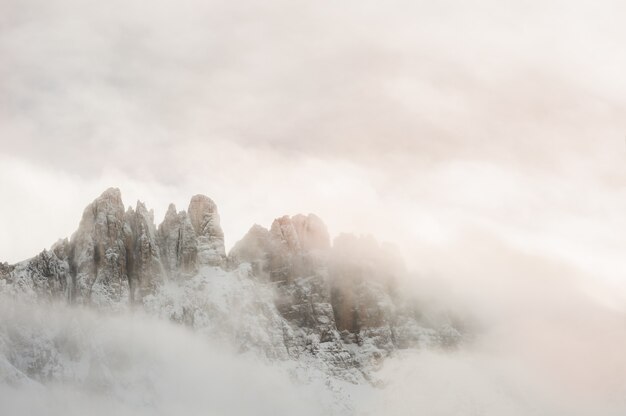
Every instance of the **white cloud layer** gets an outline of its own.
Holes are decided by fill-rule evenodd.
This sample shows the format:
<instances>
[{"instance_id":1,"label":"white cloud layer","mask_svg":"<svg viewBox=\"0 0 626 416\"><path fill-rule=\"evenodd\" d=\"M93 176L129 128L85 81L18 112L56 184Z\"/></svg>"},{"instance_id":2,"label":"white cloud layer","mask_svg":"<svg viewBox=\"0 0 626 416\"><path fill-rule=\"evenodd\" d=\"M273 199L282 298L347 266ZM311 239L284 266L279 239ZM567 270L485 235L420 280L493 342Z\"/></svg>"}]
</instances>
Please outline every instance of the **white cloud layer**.
<instances>
[{"instance_id":1,"label":"white cloud layer","mask_svg":"<svg viewBox=\"0 0 626 416\"><path fill-rule=\"evenodd\" d=\"M83 208L108 186L119 186L127 205L143 199L161 220L170 201L183 210L192 194L205 193L218 203L229 248L256 222L266 226L283 213L314 212L326 221L332 234L343 232L369 233L397 244L417 278L412 282L427 300L470 310L490 329L484 358L422 358L393 372L392 403L413 395L397 413L455 414L446 397L471 385L477 389L466 398L479 414L575 414L564 397L536 410L489 395L502 379L525 386L550 377L556 386L570 381L567 392L590 389L589 380L600 383L601 399L589 399L593 404L602 403L611 391L624 392L623 317L626 301L626 153L624 121L626 112L625 2L619 1L352 1L330 4L295 1L156 1L0 0L0 260L16 263L75 231ZM538 369L530 376L504 370L491 355L513 350L502 362ZM410 371L429 372L435 366L450 375L426 385ZM433 389L431 406L424 409L426 396L413 393ZM592 414L579 402L579 414Z\"/></svg>"},{"instance_id":2,"label":"white cloud layer","mask_svg":"<svg viewBox=\"0 0 626 416\"><path fill-rule=\"evenodd\" d=\"M333 234L343 231L370 233L399 245L412 269L436 270L446 264L433 263L421 247L447 254L447 245L464 240L468 230L479 230L524 250L560 259L608 285L623 288L626 181L623 117L626 106L626 53L620 42L626 35L622 20L626 5L619 1L465 2L350 2L328 5L276 0L269 3L183 0L175 4L161 0L112 2L5 0L0 3L0 183L4 203L0 205L0 258L15 263L75 230L82 208L107 186L120 186L128 204L144 199L160 220L169 201L184 209L191 194L204 193L218 201L229 247L255 222L265 225L284 213L315 212L324 218Z\"/></svg>"}]
</instances>

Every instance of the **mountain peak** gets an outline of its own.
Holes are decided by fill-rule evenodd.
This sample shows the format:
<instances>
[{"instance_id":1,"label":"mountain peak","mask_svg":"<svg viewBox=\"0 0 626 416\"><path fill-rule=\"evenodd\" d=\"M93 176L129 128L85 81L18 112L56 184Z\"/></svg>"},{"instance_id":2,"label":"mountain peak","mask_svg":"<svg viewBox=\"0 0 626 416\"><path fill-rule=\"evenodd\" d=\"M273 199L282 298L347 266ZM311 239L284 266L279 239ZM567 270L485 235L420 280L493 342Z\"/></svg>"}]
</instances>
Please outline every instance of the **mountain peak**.
<instances>
[{"instance_id":1,"label":"mountain peak","mask_svg":"<svg viewBox=\"0 0 626 416\"><path fill-rule=\"evenodd\" d=\"M241 241L237 242L227 257L224 251L224 240L216 203L205 195L196 195L191 198L188 211L178 211L171 203L163 221L156 229L152 214L142 202L125 212L119 189L109 188L86 207L78 229L69 240L61 240L35 257L15 265L0 264L0 292L22 293L46 301L54 299L110 310L119 310L129 304L170 320L188 325L214 335L229 337L241 350L254 349L272 359L292 359L318 363L321 370L350 382L368 382L372 365L398 348L453 345L461 335L453 328L444 332L423 326L414 311L394 288L399 268L394 265L397 261L371 239L342 236L331 247L328 230L322 220L314 214L279 217L273 221L270 230L255 224Z\"/></svg>"},{"instance_id":2,"label":"mountain peak","mask_svg":"<svg viewBox=\"0 0 626 416\"><path fill-rule=\"evenodd\" d=\"M121 200L121 192L119 188L115 187L110 187L103 191L102 193L98 199L112 199Z\"/></svg>"}]
</instances>

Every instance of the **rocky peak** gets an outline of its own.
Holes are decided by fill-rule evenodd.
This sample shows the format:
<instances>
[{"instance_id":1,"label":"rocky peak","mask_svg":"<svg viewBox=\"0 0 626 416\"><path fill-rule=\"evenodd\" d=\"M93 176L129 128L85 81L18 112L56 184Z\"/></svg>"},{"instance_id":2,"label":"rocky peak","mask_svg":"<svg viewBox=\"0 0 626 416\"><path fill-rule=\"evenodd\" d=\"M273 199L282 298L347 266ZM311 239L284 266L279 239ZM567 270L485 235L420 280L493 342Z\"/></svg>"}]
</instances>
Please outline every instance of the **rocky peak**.
<instances>
[{"instance_id":1,"label":"rocky peak","mask_svg":"<svg viewBox=\"0 0 626 416\"><path fill-rule=\"evenodd\" d=\"M204 195L198 194L191 198L188 208L188 213L192 224L198 236L217 236L223 239L223 233L220 226L218 213L217 212L217 207L213 200Z\"/></svg>"},{"instance_id":2,"label":"rocky peak","mask_svg":"<svg viewBox=\"0 0 626 416\"><path fill-rule=\"evenodd\" d=\"M330 237L326 226L320 218L314 214L304 215L300 214L292 217L292 223L297 235L302 250L326 250L330 249Z\"/></svg>"},{"instance_id":3,"label":"rocky peak","mask_svg":"<svg viewBox=\"0 0 626 416\"><path fill-rule=\"evenodd\" d=\"M121 191L117 188L110 187L106 190L88 206L85 210L91 209L94 213L97 212L108 213L115 212L115 213L124 211L124 205L122 201L121 195Z\"/></svg>"},{"instance_id":4,"label":"rocky peak","mask_svg":"<svg viewBox=\"0 0 626 416\"><path fill-rule=\"evenodd\" d=\"M158 232L158 237L163 263L170 277L178 278L190 275L197 271L197 260L198 244L195 231L190 219L185 211L177 212L175 205L170 203L163 222L159 225Z\"/></svg>"},{"instance_id":5,"label":"rocky peak","mask_svg":"<svg viewBox=\"0 0 626 416\"><path fill-rule=\"evenodd\" d=\"M231 265L235 266L242 263L250 263L256 276L266 276L270 273L269 264L272 256L275 251L270 233L267 229L255 223L244 237L236 243L229 253L229 261Z\"/></svg>"},{"instance_id":6,"label":"rocky peak","mask_svg":"<svg viewBox=\"0 0 626 416\"><path fill-rule=\"evenodd\" d=\"M156 230L154 222L154 214L152 210L148 211L144 203L137 201L136 209L127 211L125 218L125 235L124 244L126 252L126 271L129 284L131 301L138 301L146 295L154 292L164 279L165 271L161 262L159 246L156 236Z\"/></svg>"},{"instance_id":7,"label":"rocky peak","mask_svg":"<svg viewBox=\"0 0 626 416\"><path fill-rule=\"evenodd\" d=\"M50 254L60 261L68 264L70 280L67 292L71 301L105 306L119 303L124 301L137 302L150 293L154 293L168 275L175 278L194 274L202 265L223 265L225 260L224 241L216 204L209 198L198 194L191 199L188 215L185 211L178 213L174 205L170 205L163 222L157 229L154 223L154 212L147 209L143 202L138 201L134 209L130 206L125 212L120 190L116 188L109 188L85 208L78 228L69 241L61 240L53 246ZM50 263L46 253L46 263Z\"/></svg>"},{"instance_id":8,"label":"rocky peak","mask_svg":"<svg viewBox=\"0 0 626 416\"><path fill-rule=\"evenodd\" d=\"M270 280L277 283L277 307L285 318L319 337L336 339L340 337L346 342L359 342L365 336L385 351L394 349L394 329L398 324L399 315L394 290L395 279L403 270L402 261L383 247L372 237L343 234L336 238L332 247L327 229L319 217L310 214L280 217L273 221L270 231L255 225L231 251L231 261L251 263L256 276L268 276Z\"/></svg>"},{"instance_id":9,"label":"rocky peak","mask_svg":"<svg viewBox=\"0 0 626 416\"><path fill-rule=\"evenodd\" d=\"M135 210L136 214L140 216L148 223L152 225L152 228L154 228L154 212L152 209L148 210L143 202L139 201L138 200L136 206Z\"/></svg>"},{"instance_id":10,"label":"rocky peak","mask_svg":"<svg viewBox=\"0 0 626 416\"><path fill-rule=\"evenodd\" d=\"M85 208L78 230L68 240L59 240L51 249L16 265L0 264L0 288L24 292L46 299L68 299L74 302L114 308L129 302L155 307L172 319L199 327L216 328L224 325L239 328L232 335L236 341L246 343L252 338L264 346L271 342L275 357L282 350L292 357L316 357L331 374L355 374L395 349L419 345L454 344L461 335L448 325L446 331L422 326L417 308L394 288L397 278L403 271L402 261L372 238L341 234L331 246L326 225L314 214L279 217L268 229L255 224L229 254L229 270L225 269L224 239L216 204L206 196L196 195L191 200L188 211L178 211L171 203L162 222L156 229L153 212L141 202L125 211L119 190L111 187ZM254 321L237 322L240 310L256 311ZM161 290L162 282L171 278L182 290ZM218 298L227 293L227 300ZM248 336L252 327L254 336Z\"/></svg>"},{"instance_id":11,"label":"rocky peak","mask_svg":"<svg viewBox=\"0 0 626 416\"><path fill-rule=\"evenodd\" d=\"M72 257L71 261L72 273L75 277L75 292L71 297L82 303L110 304L128 296L129 292L128 278L126 272L126 256L124 228L124 207L119 189L115 188L109 188L85 208L78 230L72 235L70 242L72 249Z\"/></svg>"},{"instance_id":12,"label":"rocky peak","mask_svg":"<svg viewBox=\"0 0 626 416\"><path fill-rule=\"evenodd\" d=\"M282 250L286 252L299 252L301 248L299 237L291 217L285 215L285 216L275 219L272 224L270 230L271 238L278 243Z\"/></svg>"},{"instance_id":13,"label":"rocky peak","mask_svg":"<svg viewBox=\"0 0 626 416\"><path fill-rule=\"evenodd\" d=\"M306 276L312 274L317 267L319 256L323 257L330 248L328 232L323 222L316 215L310 214L308 216L298 215L291 217L287 215L277 218L273 222L269 231L258 225L254 225L243 238L233 248L229 254L231 264L246 262L251 264L256 275L263 277L275 282L291 282L295 276Z\"/></svg>"},{"instance_id":14,"label":"rocky peak","mask_svg":"<svg viewBox=\"0 0 626 416\"><path fill-rule=\"evenodd\" d=\"M291 252L295 252L317 250L326 250L330 248L330 238L326 226L320 218L313 214L305 215L299 214L292 217L286 215L282 217L275 219L271 227L270 232L273 239L287 250Z\"/></svg>"},{"instance_id":15,"label":"rocky peak","mask_svg":"<svg viewBox=\"0 0 626 416\"><path fill-rule=\"evenodd\" d=\"M177 216L177 210L175 204L171 203L170 203L166 212L165 219L163 219L167 221L167 220Z\"/></svg>"},{"instance_id":16,"label":"rocky peak","mask_svg":"<svg viewBox=\"0 0 626 416\"><path fill-rule=\"evenodd\" d=\"M197 238L198 242L198 264L205 265L219 266L225 263L226 257L224 243L224 235L220 225L220 219L216 205L209 197L202 195L195 195L191 199L188 209L188 215Z\"/></svg>"}]
</instances>

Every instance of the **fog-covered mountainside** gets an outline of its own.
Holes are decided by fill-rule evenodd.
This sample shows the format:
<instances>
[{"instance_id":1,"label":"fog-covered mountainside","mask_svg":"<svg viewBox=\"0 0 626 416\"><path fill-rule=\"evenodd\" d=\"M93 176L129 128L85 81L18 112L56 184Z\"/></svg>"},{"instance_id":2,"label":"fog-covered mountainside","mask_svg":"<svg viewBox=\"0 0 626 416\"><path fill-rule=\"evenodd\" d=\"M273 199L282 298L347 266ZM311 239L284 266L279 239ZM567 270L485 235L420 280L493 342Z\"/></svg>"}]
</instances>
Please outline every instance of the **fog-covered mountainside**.
<instances>
[{"instance_id":1,"label":"fog-covered mountainside","mask_svg":"<svg viewBox=\"0 0 626 416\"><path fill-rule=\"evenodd\" d=\"M279 217L267 229L255 224L227 255L217 205L206 196L197 195L192 198L186 211L179 211L171 204L160 226L155 225L153 213L139 201L134 209L125 209L119 189L107 190L85 208L78 230L68 239L61 240L31 259L12 265L0 265L0 292L4 298L42 305L67 305L69 313L83 314L86 309L108 315L130 310L182 324L200 334L266 361L286 364L294 378L307 382L316 376L351 384L377 384L376 370L386 358L403 349L450 348L461 342L462 335L447 316L425 314L418 302L402 290L403 262L392 250L380 245L371 237L341 235L331 244L328 232L322 220L313 214ZM80 352L67 351L69 345L43 333L32 335L33 328L17 327L6 321L0 329L0 377L39 381L67 378L68 369L82 361Z\"/></svg>"}]
</instances>

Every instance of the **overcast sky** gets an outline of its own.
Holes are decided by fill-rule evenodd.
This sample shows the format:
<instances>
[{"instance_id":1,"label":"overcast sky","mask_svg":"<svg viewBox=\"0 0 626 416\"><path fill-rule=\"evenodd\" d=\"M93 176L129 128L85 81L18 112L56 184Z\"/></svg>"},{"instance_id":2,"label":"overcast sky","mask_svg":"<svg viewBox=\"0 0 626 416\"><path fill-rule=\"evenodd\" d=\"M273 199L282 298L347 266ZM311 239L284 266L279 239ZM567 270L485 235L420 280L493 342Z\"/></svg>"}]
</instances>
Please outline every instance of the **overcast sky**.
<instances>
[{"instance_id":1,"label":"overcast sky","mask_svg":"<svg viewBox=\"0 0 626 416\"><path fill-rule=\"evenodd\" d=\"M333 236L341 232L369 233L398 245L411 268L427 273L462 272L450 267L451 257L481 249L485 259L504 246L558 263L609 286L601 296L607 301L624 294L626 239L626 4L622 1L371 1L315 2L293 1L164 1L0 0L0 260L15 262L31 256L76 230L83 208L109 186L119 187L128 206L144 200L160 222L170 201L183 210L193 194L202 193L216 200L229 248L255 223L268 226L277 215L313 212L325 219Z\"/></svg>"}]
</instances>

